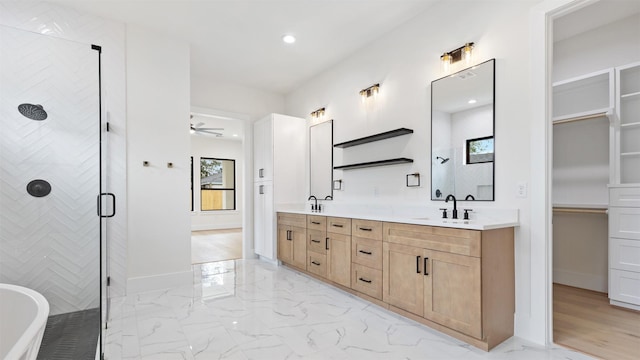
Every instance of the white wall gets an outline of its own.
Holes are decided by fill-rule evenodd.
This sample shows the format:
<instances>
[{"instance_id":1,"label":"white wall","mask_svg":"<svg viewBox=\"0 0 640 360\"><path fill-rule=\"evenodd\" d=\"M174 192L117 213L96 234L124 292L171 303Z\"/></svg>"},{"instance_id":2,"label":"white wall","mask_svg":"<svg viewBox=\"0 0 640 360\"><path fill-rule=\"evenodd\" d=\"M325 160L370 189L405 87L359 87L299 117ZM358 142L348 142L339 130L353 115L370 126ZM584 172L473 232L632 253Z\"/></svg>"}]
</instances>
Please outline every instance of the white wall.
<instances>
[{"instance_id":1,"label":"white wall","mask_svg":"<svg viewBox=\"0 0 640 360\"><path fill-rule=\"evenodd\" d=\"M516 198L516 184L521 181L529 184L530 174L529 160L531 156L529 101L529 49L527 41L529 34L529 11L534 2L441 2L394 31L356 52L349 58L311 79L302 87L286 97L286 114L308 118L308 113L322 105L326 106L326 117L334 120L334 140L339 142L405 126L414 130L414 134L348 149L335 149L336 166L346 160L372 160L404 156L415 159L413 164L337 172L333 178L344 180L344 191L333 192L337 203L380 203L389 202L438 206L443 204L430 201L430 161L429 157L430 135L430 81L441 77L439 57L444 51L454 49L469 41L476 41L475 62L496 58L496 161L495 202L473 204L473 209L478 207L515 208L520 210L520 226L515 230L516 266L516 334L528 337L534 332L535 317L544 314L532 314L531 293L544 289L532 289L530 222L530 198ZM381 82L381 92L375 104L362 105L357 91L377 82ZM405 175L417 171L424 175L421 188L405 188Z\"/></svg>"},{"instance_id":2,"label":"white wall","mask_svg":"<svg viewBox=\"0 0 640 360\"><path fill-rule=\"evenodd\" d=\"M238 228L242 227L242 219L244 200L244 190L242 185L244 184L244 159L242 142L233 140L219 139L209 136L195 135L191 135L191 154L194 160L194 210L191 215L191 230L200 230ZM200 197L199 190L200 186L199 169L199 162L201 157L214 158L231 159L236 160L235 164L236 202L236 210L214 211L200 211Z\"/></svg>"},{"instance_id":3,"label":"white wall","mask_svg":"<svg viewBox=\"0 0 640 360\"><path fill-rule=\"evenodd\" d=\"M188 196L190 172L189 161L190 154L189 135L187 124L190 112L189 45L183 42L173 40L166 36L134 26L127 26L127 134L128 146L127 159L128 173L129 245L128 267L129 289L141 290L187 284L191 281L190 226L190 205ZM143 167L143 161L149 161L149 167ZM173 162L173 168L166 167L168 162Z\"/></svg>"},{"instance_id":4,"label":"white wall","mask_svg":"<svg viewBox=\"0 0 640 360\"><path fill-rule=\"evenodd\" d=\"M639 60L640 48L640 14L636 14L615 22L554 43L553 52L553 80L557 81L608 68L628 64Z\"/></svg>"},{"instance_id":5,"label":"white wall","mask_svg":"<svg viewBox=\"0 0 640 360\"><path fill-rule=\"evenodd\" d=\"M195 106L248 115L252 121L259 119L270 113L282 113L284 110L284 96L281 94L252 88L237 84L222 82L216 79L208 79L196 74L192 74L191 79L191 104Z\"/></svg>"}]
</instances>

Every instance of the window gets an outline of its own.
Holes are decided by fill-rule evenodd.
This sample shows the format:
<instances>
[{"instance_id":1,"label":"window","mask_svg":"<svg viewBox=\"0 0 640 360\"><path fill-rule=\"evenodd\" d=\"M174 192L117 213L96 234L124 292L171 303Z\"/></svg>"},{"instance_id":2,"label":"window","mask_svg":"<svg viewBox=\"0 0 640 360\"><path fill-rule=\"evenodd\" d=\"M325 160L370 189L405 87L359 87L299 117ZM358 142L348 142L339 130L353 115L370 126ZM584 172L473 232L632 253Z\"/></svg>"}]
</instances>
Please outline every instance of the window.
<instances>
[{"instance_id":1,"label":"window","mask_svg":"<svg viewBox=\"0 0 640 360\"><path fill-rule=\"evenodd\" d=\"M202 211L217 210L236 210L235 199L235 160L229 159L205 158L200 158L200 165L201 208Z\"/></svg>"},{"instance_id":2,"label":"window","mask_svg":"<svg viewBox=\"0 0 640 360\"><path fill-rule=\"evenodd\" d=\"M466 163L469 164L481 163L494 162L494 140L493 136L489 136L491 137L486 137L466 140Z\"/></svg>"}]
</instances>

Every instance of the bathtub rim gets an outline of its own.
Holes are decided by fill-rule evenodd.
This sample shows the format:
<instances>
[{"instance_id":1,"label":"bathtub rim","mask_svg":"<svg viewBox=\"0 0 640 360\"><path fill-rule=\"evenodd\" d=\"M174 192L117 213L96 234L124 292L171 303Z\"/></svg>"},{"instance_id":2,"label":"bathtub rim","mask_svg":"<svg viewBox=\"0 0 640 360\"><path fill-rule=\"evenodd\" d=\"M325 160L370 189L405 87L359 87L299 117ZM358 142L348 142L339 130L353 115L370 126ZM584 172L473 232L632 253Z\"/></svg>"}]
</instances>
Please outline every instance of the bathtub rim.
<instances>
[{"instance_id":1,"label":"bathtub rim","mask_svg":"<svg viewBox=\"0 0 640 360\"><path fill-rule=\"evenodd\" d=\"M23 333L15 344L14 344L6 355L7 359L18 358L28 352L29 348L33 346L40 346L47 321L50 309L49 304L45 297L41 294L34 290L21 286L3 283L0 283L0 290L5 290L17 292L25 295L29 297L35 302L38 310L35 317ZM32 342L35 338L36 343Z\"/></svg>"}]
</instances>

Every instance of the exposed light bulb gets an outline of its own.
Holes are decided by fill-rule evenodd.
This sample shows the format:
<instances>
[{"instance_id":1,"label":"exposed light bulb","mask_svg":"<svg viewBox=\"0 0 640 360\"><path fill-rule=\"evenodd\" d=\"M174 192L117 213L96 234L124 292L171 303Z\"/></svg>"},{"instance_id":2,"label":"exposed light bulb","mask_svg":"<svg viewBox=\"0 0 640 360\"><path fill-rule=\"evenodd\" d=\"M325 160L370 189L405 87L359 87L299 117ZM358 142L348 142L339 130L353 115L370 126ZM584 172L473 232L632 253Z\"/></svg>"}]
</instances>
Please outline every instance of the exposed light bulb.
<instances>
[{"instance_id":1,"label":"exposed light bulb","mask_svg":"<svg viewBox=\"0 0 640 360\"><path fill-rule=\"evenodd\" d=\"M470 99L468 102L468 104L473 104L477 103L477 100L475 99Z\"/></svg>"},{"instance_id":2,"label":"exposed light bulb","mask_svg":"<svg viewBox=\"0 0 640 360\"><path fill-rule=\"evenodd\" d=\"M452 56L450 54L446 53L444 53L441 57L442 69L444 73L449 73L452 60Z\"/></svg>"},{"instance_id":3,"label":"exposed light bulb","mask_svg":"<svg viewBox=\"0 0 640 360\"><path fill-rule=\"evenodd\" d=\"M473 45L470 43L466 43L462 50L463 55L462 55L465 61L466 65L470 65L471 62Z\"/></svg>"}]
</instances>

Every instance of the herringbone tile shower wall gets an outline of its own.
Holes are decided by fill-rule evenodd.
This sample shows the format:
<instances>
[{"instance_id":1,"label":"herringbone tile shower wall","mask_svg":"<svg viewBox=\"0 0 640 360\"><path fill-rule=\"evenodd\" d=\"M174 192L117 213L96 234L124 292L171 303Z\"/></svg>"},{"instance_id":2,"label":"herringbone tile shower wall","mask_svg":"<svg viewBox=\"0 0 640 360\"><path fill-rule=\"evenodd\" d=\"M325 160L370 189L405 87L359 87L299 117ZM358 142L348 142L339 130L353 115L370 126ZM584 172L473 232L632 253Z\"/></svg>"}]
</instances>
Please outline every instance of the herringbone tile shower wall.
<instances>
[{"instance_id":1,"label":"herringbone tile shower wall","mask_svg":"<svg viewBox=\"0 0 640 360\"><path fill-rule=\"evenodd\" d=\"M97 182L90 173L95 169L88 164L97 159L98 146L90 143L99 130L94 119L97 112L97 103L88 99L92 94L77 88L84 74L95 68L91 75L94 80L97 67L95 51L87 50L80 56L66 54L65 46L87 49L89 44L102 45L103 121L110 122L109 147L103 147L109 166L105 168L107 189L117 195L119 204L126 204L126 150L124 25L99 18L46 2L0 2L0 31L16 33L18 29L41 34L29 34L35 38L44 38L43 43L59 38L74 41L55 40L68 45L39 45L24 39L8 39L12 44L0 43L0 55L4 60L36 71L24 80L18 80L13 70L5 70L4 61L0 69L2 93L0 116L0 162L0 282L21 283L42 292L52 305L52 314L98 306L99 268L98 245L85 239L97 237L96 197L98 188L87 184ZM124 295L126 283L126 209L120 205L116 216L105 224L108 230L112 297ZM23 117L15 109L20 102L41 103L50 115L41 125ZM36 199L26 194L24 179L50 178L53 190L48 197ZM52 73L57 82L62 79L62 84L46 85L45 71ZM43 124L61 116L68 119L54 127ZM43 69L61 61L67 69ZM71 292L85 288L87 293L80 290L77 300L71 300ZM24 81L20 91L12 90L17 81ZM91 120L87 120L89 111L93 111ZM50 50L50 57L41 57ZM81 59L85 54L91 61Z\"/></svg>"}]
</instances>

